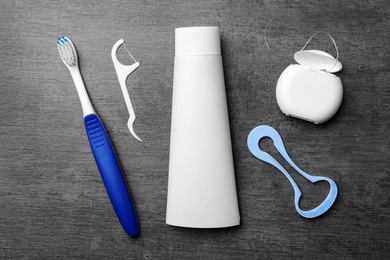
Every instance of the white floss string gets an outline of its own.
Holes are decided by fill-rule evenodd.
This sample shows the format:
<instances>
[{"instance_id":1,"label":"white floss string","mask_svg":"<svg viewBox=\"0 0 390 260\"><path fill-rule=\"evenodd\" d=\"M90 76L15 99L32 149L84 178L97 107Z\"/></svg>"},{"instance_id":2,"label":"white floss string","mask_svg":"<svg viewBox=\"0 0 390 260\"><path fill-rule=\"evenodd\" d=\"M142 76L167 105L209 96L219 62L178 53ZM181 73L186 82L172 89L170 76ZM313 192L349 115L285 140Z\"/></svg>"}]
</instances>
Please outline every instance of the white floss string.
<instances>
[{"instance_id":1,"label":"white floss string","mask_svg":"<svg viewBox=\"0 0 390 260\"><path fill-rule=\"evenodd\" d=\"M333 43L335 47L336 53L336 60L338 60L339 54L338 48L336 43L333 37L328 33L324 31L318 31L312 35L304 46L301 50L301 51L304 50L309 43L317 34L322 33L327 34L325 35L329 36Z\"/></svg>"},{"instance_id":2,"label":"white floss string","mask_svg":"<svg viewBox=\"0 0 390 260\"><path fill-rule=\"evenodd\" d=\"M332 68L331 68L325 71L330 71L336 66L338 58L339 58L339 53L337 45L334 39L330 34L325 31L317 31L312 35L306 43L301 49L300 51L303 51L314 37L318 34L321 33L325 34L330 37L335 47L336 53L336 59L335 63ZM271 48L268 41L267 34L270 24L277 18L272 18L268 23L265 29L264 34L265 43L269 51L276 56L281 57L291 57L291 55L285 55L274 52Z\"/></svg>"},{"instance_id":3,"label":"white floss string","mask_svg":"<svg viewBox=\"0 0 390 260\"><path fill-rule=\"evenodd\" d=\"M287 55L279 54L273 51L270 46L268 42L267 35L268 29L273 20L277 19L275 18L274 18L270 20L267 25L265 29L264 34L265 43L269 51L276 56L281 57L291 57L291 55Z\"/></svg>"},{"instance_id":4,"label":"white floss string","mask_svg":"<svg viewBox=\"0 0 390 260\"><path fill-rule=\"evenodd\" d=\"M130 56L134 61L135 62L137 62L130 52L128 50L124 42L123 45L126 50Z\"/></svg>"}]
</instances>

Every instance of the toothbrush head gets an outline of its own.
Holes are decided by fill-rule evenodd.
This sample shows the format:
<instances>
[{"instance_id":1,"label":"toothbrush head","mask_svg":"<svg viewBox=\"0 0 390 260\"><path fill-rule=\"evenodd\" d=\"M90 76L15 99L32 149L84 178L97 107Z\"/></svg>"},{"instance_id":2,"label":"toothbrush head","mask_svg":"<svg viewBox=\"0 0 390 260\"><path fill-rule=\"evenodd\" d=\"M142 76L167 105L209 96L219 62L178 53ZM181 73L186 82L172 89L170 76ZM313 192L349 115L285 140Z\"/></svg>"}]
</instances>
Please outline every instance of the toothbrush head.
<instances>
[{"instance_id":1,"label":"toothbrush head","mask_svg":"<svg viewBox=\"0 0 390 260\"><path fill-rule=\"evenodd\" d=\"M59 38L58 39L57 45L59 53L59 54L61 58L65 65L69 68L78 66L78 59L76 50L71 40L63 36Z\"/></svg>"}]
</instances>

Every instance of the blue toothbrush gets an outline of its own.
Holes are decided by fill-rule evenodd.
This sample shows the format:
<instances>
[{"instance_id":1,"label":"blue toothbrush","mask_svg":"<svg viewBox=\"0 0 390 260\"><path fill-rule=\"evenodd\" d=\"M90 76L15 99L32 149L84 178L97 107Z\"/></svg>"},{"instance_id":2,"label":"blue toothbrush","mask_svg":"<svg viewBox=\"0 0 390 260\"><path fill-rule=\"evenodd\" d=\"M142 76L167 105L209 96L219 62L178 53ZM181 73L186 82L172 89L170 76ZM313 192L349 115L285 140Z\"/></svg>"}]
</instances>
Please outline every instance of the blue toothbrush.
<instances>
[{"instance_id":1,"label":"blue toothbrush","mask_svg":"<svg viewBox=\"0 0 390 260\"><path fill-rule=\"evenodd\" d=\"M69 70L73 79L75 85L80 99L84 116L84 122L88 138L94 157L113 207L124 229L129 236L136 237L139 235L139 228L134 206L119 163L112 145L102 123L96 113L92 105L88 95L79 69L77 53L73 44L67 37L60 37L57 42L59 54L62 60Z\"/></svg>"}]
</instances>

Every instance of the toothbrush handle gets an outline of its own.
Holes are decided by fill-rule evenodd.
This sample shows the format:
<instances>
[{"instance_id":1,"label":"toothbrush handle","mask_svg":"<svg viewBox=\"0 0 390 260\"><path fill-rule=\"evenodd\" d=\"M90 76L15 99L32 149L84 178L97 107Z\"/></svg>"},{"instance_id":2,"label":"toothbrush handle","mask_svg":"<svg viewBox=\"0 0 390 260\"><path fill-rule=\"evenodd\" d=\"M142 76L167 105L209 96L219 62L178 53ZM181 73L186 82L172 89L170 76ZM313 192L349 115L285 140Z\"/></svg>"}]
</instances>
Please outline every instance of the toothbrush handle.
<instances>
[{"instance_id":1,"label":"toothbrush handle","mask_svg":"<svg viewBox=\"0 0 390 260\"><path fill-rule=\"evenodd\" d=\"M129 236L134 237L138 237L139 231L138 222L131 196L129 192L117 158L114 150L102 123L96 114L89 114L84 117L84 122L89 142L104 184L114 209L124 229Z\"/></svg>"}]
</instances>

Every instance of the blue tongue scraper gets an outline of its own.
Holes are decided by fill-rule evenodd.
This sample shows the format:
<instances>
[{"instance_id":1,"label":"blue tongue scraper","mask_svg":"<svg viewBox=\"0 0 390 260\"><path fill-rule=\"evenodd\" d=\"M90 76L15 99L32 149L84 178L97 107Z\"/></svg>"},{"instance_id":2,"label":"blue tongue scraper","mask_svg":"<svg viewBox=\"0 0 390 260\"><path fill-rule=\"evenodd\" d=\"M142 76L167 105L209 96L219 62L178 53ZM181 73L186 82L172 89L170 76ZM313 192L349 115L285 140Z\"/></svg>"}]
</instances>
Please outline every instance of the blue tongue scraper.
<instances>
[{"instance_id":1,"label":"blue tongue scraper","mask_svg":"<svg viewBox=\"0 0 390 260\"><path fill-rule=\"evenodd\" d=\"M329 178L320 176L313 176L306 173L299 168L290 158L286 151L280 135L275 129L269 126L263 125L255 128L249 134L247 142L249 149L254 156L263 161L272 165L281 171L288 179L293 187L295 195L295 208L300 215L306 218L314 218L319 216L326 212L332 205L337 197L338 190L334 181ZM320 181L327 181L330 185L330 190L325 200L320 205L313 209L306 211L299 208L299 201L302 194L299 188L295 182L285 169L271 156L267 153L261 150L259 146L259 142L263 137L268 137L272 139L276 148L286 161L297 171L304 177L313 183Z\"/></svg>"}]
</instances>

